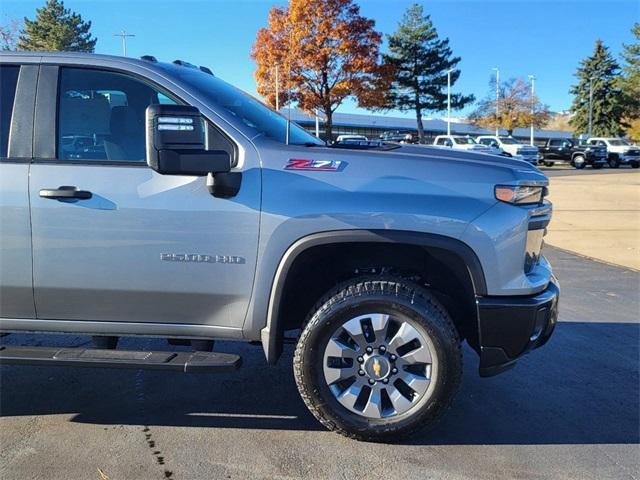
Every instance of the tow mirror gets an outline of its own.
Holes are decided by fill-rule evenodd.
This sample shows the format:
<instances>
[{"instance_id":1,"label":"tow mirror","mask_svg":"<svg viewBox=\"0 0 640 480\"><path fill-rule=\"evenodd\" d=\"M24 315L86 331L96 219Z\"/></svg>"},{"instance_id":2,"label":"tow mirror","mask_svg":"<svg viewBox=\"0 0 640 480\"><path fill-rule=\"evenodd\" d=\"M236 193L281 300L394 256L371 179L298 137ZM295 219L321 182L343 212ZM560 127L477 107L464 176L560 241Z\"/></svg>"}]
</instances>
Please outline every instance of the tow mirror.
<instances>
[{"instance_id":1,"label":"tow mirror","mask_svg":"<svg viewBox=\"0 0 640 480\"><path fill-rule=\"evenodd\" d=\"M180 105L154 104L148 106L146 110L146 158L148 166L160 174L174 175L203 176L231 171L231 157L227 151L206 150L205 141L205 121L196 107Z\"/></svg>"}]
</instances>

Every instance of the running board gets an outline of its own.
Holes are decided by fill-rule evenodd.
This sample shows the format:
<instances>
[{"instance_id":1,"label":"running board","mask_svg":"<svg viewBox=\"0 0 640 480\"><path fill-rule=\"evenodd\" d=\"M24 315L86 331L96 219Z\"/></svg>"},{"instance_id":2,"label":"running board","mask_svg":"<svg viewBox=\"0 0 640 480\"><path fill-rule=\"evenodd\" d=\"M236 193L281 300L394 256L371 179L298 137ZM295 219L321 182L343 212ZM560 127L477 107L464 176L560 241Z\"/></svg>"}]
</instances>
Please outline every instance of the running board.
<instances>
[{"instance_id":1,"label":"running board","mask_svg":"<svg viewBox=\"0 0 640 480\"><path fill-rule=\"evenodd\" d=\"M152 351L134 351L103 349L94 349L12 346L0 346L0 364L85 367L96 368L121 368L176 371L188 373L215 373L232 371L238 369L242 362L241 357L233 354L210 352L174 352Z\"/></svg>"}]
</instances>

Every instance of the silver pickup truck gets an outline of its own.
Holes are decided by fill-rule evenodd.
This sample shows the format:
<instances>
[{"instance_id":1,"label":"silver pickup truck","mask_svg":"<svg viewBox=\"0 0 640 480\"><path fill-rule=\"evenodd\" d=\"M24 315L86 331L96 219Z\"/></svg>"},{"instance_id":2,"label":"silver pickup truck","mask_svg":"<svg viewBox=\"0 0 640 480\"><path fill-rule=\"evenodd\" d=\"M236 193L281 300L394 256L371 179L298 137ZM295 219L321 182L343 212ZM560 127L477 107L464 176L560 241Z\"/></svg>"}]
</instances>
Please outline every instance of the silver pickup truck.
<instances>
[{"instance_id":1,"label":"silver pickup truck","mask_svg":"<svg viewBox=\"0 0 640 480\"><path fill-rule=\"evenodd\" d=\"M480 355L480 375L491 376L511 367L520 356L548 341L557 319L559 289L541 249L552 210L546 197L548 180L536 167L519 160L432 147L379 142L327 145L246 94L217 78L209 69L181 61L162 63L150 56L135 59L83 54L1 54L0 59L0 332L74 333L92 336L96 348L61 348L0 344L0 363L9 364L127 368L209 373L238 369L240 356L214 352L214 340L239 340L262 346L268 364L280 358L285 337L296 341L292 367L300 394L311 411L326 427L356 439L394 441L437 419L450 404L461 380L463 340ZM118 348L118 339L127 336L163 337L169 341L166 349L143 351Z\"/></svg>"}]
</instances>

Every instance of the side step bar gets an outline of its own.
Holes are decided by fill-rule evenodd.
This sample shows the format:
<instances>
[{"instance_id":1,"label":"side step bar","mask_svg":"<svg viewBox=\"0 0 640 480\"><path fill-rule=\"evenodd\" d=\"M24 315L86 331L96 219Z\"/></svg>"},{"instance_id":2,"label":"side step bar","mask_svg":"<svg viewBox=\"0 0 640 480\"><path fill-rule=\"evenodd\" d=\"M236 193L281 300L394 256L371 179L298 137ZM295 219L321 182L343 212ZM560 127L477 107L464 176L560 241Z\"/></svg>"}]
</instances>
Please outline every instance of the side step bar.
<instances>
[{"instance_id":1,"label":"side step bar","mask_svg":"<svg viewBox=\"0 0 640 480\"><path fill-rule=\"evenodd\" d=\"M210 352L179 352L147 351L132 351L105 349L91 349L44 347L10 346L0 346L0 364L85 367L96 368L122 368L177 371L187 373L213 373L226 372L238 369L242 362L241 357L233 354Z\"/></svg>"}]
</instances>

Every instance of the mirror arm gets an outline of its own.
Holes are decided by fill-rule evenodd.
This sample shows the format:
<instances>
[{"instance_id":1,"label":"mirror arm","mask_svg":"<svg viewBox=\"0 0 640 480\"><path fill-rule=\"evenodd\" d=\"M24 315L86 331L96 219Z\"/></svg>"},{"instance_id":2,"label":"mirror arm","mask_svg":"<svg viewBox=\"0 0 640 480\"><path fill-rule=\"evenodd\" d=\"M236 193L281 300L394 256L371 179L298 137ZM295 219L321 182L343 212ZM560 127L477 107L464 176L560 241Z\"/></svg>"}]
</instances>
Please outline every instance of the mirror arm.
<instances>
[{"instance_id":1,"label":"mirror arm","mask_svg":"<svg viewBox=\"0 0 640 480\"><path fill-rule=\"evenodd\" d=\"M211 195L217 198L230 198L236 196L240 190L242 178L242 172L221 172L219 173L208 173L206 181L207 188Z\"/></svg>"}]
</instances>

